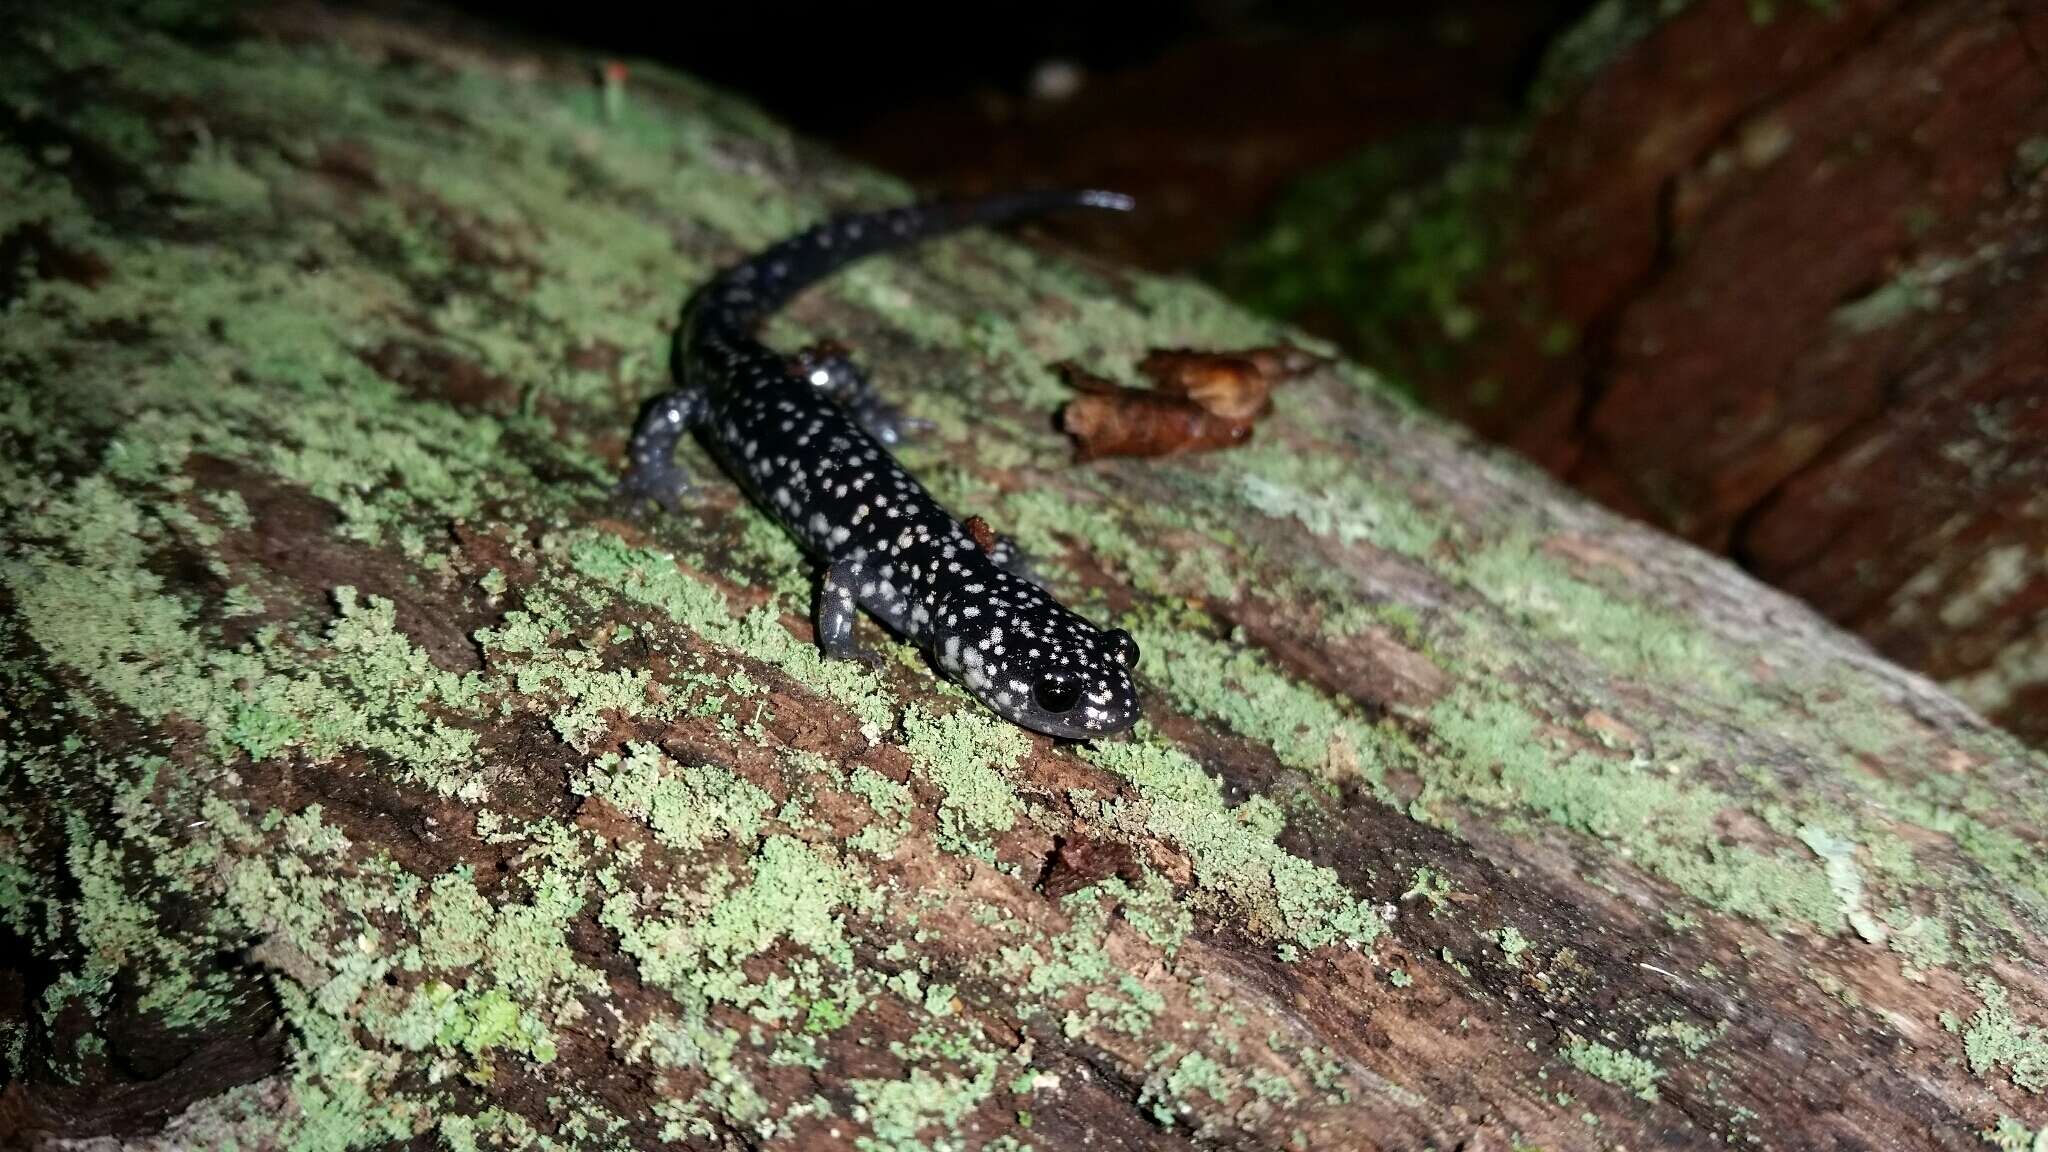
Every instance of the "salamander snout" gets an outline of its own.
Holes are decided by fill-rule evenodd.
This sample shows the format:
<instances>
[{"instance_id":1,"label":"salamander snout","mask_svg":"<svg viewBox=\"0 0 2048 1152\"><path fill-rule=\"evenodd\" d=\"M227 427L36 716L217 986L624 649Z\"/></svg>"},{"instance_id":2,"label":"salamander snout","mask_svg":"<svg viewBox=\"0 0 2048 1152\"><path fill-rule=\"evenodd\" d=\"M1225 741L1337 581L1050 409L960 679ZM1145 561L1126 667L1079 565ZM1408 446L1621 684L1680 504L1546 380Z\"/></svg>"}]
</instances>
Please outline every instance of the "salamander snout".
<instances>
[{"instance_id":1,"label":"salamander snout","mask_svg":"<svg viewBox=\"0 0 2048 1152\"><path fill-rule=\"evenodd\" d=\"M973 613L950 613L954 626L942 629L935 655L940 666L995 712L1017 724L1060 739L1089 740L1114 735L1132 727L1140 713L1137 689L1132 674L1141 657L1135 640L1123 629L1100 629L1027 586L1011 585L988 606Z\"/></svg>"},{"instance_id":2,"label":"salamander snout","mask_svg":"<svg viewBox=\"0 0 2048 1152\"><path fill-rule=\"evenodd\" d=\"M1045 734L1068 739L1088 740L1119 733L1133 726L1139 715L1137 692L1131 675L1138 658L1137 646L1125 631L1113 630L1096 632L1083 643L1060 648L1053 660L1040 663L1028 681L1029 694L1010 693L1012 702L1006 705L999 699L992 705L1014 722Z\"/></svg>"}]
</instances>

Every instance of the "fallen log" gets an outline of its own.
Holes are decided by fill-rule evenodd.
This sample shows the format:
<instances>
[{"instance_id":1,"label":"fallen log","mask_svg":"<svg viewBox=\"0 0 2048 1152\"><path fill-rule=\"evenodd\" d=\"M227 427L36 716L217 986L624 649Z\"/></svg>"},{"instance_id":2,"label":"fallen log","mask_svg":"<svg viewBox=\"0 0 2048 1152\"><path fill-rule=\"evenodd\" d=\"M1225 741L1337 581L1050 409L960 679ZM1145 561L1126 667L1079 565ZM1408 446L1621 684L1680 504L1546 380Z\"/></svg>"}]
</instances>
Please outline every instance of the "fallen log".
<instances>
[{"instance_id":1,"label":"fallen log","mask_svg":"<svg viewBox=\"0 0 2048 1152\"><path fill-rule=\"evenodd\" d=\"M1148 719L1127 741L1061 746L991 719L898 644L881 671L820 662L807 624L811 577L797 551L696 455L701 492L675 515L629 517L608 496L635 405L662 384L677 304L710 269L832 209L901 200L903 188L813 149L734 100L651 66L623 69L406 14L290 4L219 16L176 6L23 12L0 35L0 491L0 876L2 1139L30 1147L811 1148L1966 1148L2031 1140L2048 1083L2043 761L1933 687L1719 560L1598 509L1381 391L1367 369L1332 363L1283 388L1251 443L1220 453L1072 465L1054 422L1061 360L1114 372L1155 348L1248 349L1288 337L1201 289L984 234L861 266L804 297L769 333L785 347L835 337L933 433L901 455L949 505L1019 539L1070 602L1137 635Z\"/></svg>"}]
</instances>

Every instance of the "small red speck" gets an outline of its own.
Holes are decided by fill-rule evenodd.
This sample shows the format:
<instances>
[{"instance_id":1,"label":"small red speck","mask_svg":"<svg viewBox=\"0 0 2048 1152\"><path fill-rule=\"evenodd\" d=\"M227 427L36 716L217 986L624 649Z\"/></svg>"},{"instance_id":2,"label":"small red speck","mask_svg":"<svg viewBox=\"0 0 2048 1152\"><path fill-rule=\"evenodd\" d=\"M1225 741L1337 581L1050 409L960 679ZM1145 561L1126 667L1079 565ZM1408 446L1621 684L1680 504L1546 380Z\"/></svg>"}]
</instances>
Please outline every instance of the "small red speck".
<instances>
[{"instance_id":1,"label":"small red speck","mask_svg":"<svg viewBox=\"0 0 2048 1152\"><path fill-rule=\"evenodd\" d=\"M976 543L984 552L993 552L997 542L997 538L993 530L985 520L979 516L969 516L963 525Z\"/></svg>"}]
</instances>

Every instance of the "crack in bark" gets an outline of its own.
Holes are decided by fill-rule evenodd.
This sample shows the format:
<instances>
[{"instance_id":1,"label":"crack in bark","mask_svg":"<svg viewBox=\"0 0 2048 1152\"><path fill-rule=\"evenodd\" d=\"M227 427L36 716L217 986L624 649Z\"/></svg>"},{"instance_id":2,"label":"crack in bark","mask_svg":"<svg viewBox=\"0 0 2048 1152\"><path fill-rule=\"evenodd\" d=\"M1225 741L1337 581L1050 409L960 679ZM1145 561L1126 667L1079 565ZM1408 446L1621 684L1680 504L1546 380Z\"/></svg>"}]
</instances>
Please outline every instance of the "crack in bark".
<instances>
[{"instance_id":1,"label":"crack in bark","mask_svg":"<svg viewBox=\"0 0 2048 1152\"><path fill-rule=\"evenodd\" d=\"M1594 427L1598 411L1610 388L1617 340L1630 312L1674 267L1676 201L1679 188L1686 178L1704 169L1712 157L1735 145L1743 131L1769 110L1781 107L1823 83L1831 83L1839 70L1890 32L1915 5L1907 2L1873 21L1872 28L1735 110L1682 164L1675 165L1659 182L1654 195L1655 242L1651 258L1639 276L1613 298L1587 326L1589 350L1586 369L1581 373L1572 427L1579 454L1564 476L1573 485L1583 485L1587 458L1609 459L1607 446ZM1695 223L1697 227L1712 219L1711 212Z\"/></svg>"}]
</instances>

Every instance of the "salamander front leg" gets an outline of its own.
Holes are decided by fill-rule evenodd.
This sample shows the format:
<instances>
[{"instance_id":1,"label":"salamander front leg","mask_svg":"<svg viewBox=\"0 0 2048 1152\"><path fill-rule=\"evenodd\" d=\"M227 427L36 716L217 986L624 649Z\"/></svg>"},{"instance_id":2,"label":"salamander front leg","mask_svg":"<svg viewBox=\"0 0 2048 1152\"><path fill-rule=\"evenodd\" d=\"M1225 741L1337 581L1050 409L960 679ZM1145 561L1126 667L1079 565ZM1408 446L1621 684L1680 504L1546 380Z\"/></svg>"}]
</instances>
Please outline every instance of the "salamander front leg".
<instances>
[{"instance_id":1,"label":"salamander front leg","mask_svg":"<svg viewBox=\"0 0 2048 1152\"><path fill-rule=\"evenodd\" d=\"M859 560L845 558L827 567L819 589L815 625L818 645L828 659L852 659L872 669L881 667L882 657L860 645L854 635L858 612Z\"/></svg>"},{"instance_id":2,"label":"salamander front leg","mask_svg":"<svg viewBox=\"0 0 2048 1152\"><path fill-rule=\"evenodd\" d=\"M930 421L908 416L898 407L884 400L854 362L847 348L832 341L822 341L800 351L793 359L793 367L810 384L843 408L874 438L885 446L895 446L911 436L930 430L933 426Z\"/></svg>"},{"instance_id":3,"label":"salamander front leg","mask_svg":"<svg viewBox=\"0 0 2048 1152\"><path fill-rule=\"evenodd\" d=\"M689 386L657 396L646 404L630 440L628 468L615 491L635 505L651 500L672 512L691 487L687 475L674 459L678 445L691 429L707 421L710 409L708 393L700 386Z\"/></svg>"}]
</instances>

